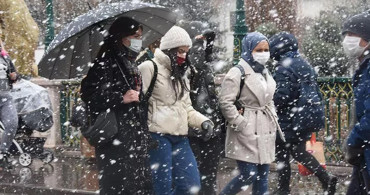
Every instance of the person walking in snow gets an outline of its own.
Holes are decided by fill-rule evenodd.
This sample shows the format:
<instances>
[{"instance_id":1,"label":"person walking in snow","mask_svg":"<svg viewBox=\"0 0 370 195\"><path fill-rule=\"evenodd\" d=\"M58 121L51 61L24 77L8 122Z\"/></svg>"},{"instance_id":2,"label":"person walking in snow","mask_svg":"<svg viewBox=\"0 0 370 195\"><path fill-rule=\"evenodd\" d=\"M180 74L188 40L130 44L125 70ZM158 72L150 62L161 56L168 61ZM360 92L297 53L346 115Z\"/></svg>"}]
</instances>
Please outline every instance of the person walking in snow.
<instances>
[{"instance_id":1,"label":"person walking in snow","mask_svg":"<svg viewBox=\"0 0 370 195\"><path fill-rule=\"evenodd\" d=\"M189 94L189 81L186 75L189 65L187 54L192 44L191 40L187 32L182 27L174 26L162 37L159 49L155 50L153 61L146 61L138 67L143 76L143 89L146 93L154 76L156 80L149 102L148 123L150 133L153 139L157 141L159 146L157 148L150 151L150 160L155 194L160 195L179 194L183 195L188 194L197 194L201 186L199 173L194 155L191 149L188 138L188 126L196 128L200 131L206 131L205 136L209 139L213 133L213 123L206 117L195 110L192 106Z\"/></svg>"},{"instance_id":2,"label":"person walking in snow","mask_svg":"<svg viewBox=\"0 0 370 195\"><path fill-rule=\"evenodd\" d=\"M347 149L346 158L349 163L353 165L353 170L351 182L348 188L347 195L356 194L370 194L370 111L370 42L370 9L369 11L353 16L346 20L343 25L342 34L344 35L343 48L345 53L349 58L357 60L359 63L359 67L356 71L353 77L353 85L355 108L355 124L347 140Z\"/></svg>"},{"instance_id":3,"label":"person walking in snow","mask_svg":"<svg viewBox=\"0 0 370 195\"><path fill-rule=\"evenodd\" d=\"M316 95L318 101L322 102L322 96L317 85L317 75L311 65L301 57L298 51L298 43L294 35L284 32L275 35L269 38L271 58L277 62L274 78L277 84L277 88L274 97L274 102L276 107L280 125L286 139L286 143L277 137L276 146L276 162L280 168L278 170L278 190L273 194L282 195L290 194L290 179L291 175L290 160L290 156L300 163L317 176L322 184L323 188L329 195L333 195L336 190L337 178L328 174L326 170L322 167L315 157L306 150L306 141L310 139L312 133L321 130L320 124L324 125L324 114L322 111L322 118L316 118L320 121L314 121L315 119L310 119L305 116L297 123L311 122L320 128L314 129L306 129L296 128L300 125L294 123L293 118L300 98L307 97L300 93L301 82L307 82L312 83L313 89L310 93ZM301 109L315 109L308 104Z\"/></svg>"},{"instance_id":4,"label":"person walking in snow","mask_svg":"<svg viewBox=\"0 0 370 195\"><path fill-rule=\"evenodd\" d=\"M114 21L109 30L109 34L106 38L96 60L81 84L81 98L86 103L92 124L93 124L100 112L104 112L108 110L115 113L118 125L118 133L108 143L95 145L95 150L97 163L100 175L99 178L100 194L104 195L119 194L138 194L147 195L153 193L149 164L148 150L149 144L149 136L146 116L143 114L140 102L143 98L141 86L142 84L142 78L135 63L136 57L141 49L143 27L137 22L131 18L121 17Z\"/></svg>"},{"instance_id":5,"label":"person walking in snow","mask_svg":"<svg viewBox=\"0 0 370 195\"><path fill-rule=\"evenodd\" d=\"M262 195L268 192L268 186L269 164L273 162L275 158L275 146L276 132L278 128L277 118L274 106L273 100L276 84L273 78L265 66L270 57L268 39L260 33L256 32L246 34L242 41L242 55L239 64L230 69L226 75L222 84L221 92L219 98L220 105L223 115L228 123L227 129L225 153L226 157L236 160L239 168L240 174L233 179L227 185L219 195L233 195L243 190L246 186L253 185L252 191L253 195ZM283 136L281 132L279 136Z\"/></svg>"},{"instance_id":6,"label":"person walking in snow","mask_svg":"<svg viewBox=\"0 0 370 195\"><path fill-rule=\"evenodd\" d=\"M198 25L194 25L192 24L198 21L192 21L189 25L190 29L186 28L187 31L193 40L193 45L188 55L192 70L190 77L190 96L194 109L211 119L215 124L215 133L209 140L205 140L203 136L192 133L197 131L189 127L189 134L193 134L195 135L189 138L191 146L196 158L202 180L201 181L201 189L199 193L201 195L215 195L217 190L217 184L216 186L218 167L220 158L223 153L224 144L222 143L224 134L221 131L221 112L219 108L218 100L216 92L216 87L214 81L214 74L212 66L212 61L216 58L212 54L213 44L215 37L215 32L208 29L203 32L191 33Z\"/></svg>"}]
</instances>

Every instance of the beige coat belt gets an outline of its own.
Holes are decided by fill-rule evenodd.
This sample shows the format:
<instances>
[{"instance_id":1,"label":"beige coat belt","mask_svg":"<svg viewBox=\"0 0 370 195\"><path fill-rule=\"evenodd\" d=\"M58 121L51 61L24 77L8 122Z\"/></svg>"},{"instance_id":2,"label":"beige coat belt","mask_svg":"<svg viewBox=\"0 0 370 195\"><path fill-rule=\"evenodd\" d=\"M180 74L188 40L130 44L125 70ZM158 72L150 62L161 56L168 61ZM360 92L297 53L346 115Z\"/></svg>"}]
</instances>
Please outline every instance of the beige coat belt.
<instances>
[{"instance_id":1,"label":"beige coat belt","mask_svg":"<svg viewBox=\"0 0 370 195\"><path fill-rule=\"evenodd\" d=\"M244 111L248 110L249 111L254 111L258 110L265 111L272 120L273 120L277 127L277 129L281 138L284 142L286 142L284 134L281 129L276 116L274 114L272 110L271 106L267 105L260 107L247 106L243 105Z\"/></svg>"}]
</instances>

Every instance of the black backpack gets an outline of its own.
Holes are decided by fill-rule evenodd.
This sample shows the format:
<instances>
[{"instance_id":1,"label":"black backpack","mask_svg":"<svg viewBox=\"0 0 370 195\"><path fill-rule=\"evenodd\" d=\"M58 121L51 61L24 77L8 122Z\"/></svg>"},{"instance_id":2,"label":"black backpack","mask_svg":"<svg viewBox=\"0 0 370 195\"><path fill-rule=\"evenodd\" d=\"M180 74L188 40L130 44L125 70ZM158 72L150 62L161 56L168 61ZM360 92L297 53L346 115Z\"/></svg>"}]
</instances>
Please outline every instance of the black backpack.
<instances>
[{"instance_id":1,"label":"black backpack","mask_svg":"<svg viewBox=\"0 0 370 195\"><path fill-rule=\"evenodd\" d=\"M323 99L318 85L315 77L308 77L310 76L305 77L298 75L292 68L291 70L300 82L298 91L299 93L295 106L292 110L293 117L292 118L292 122L293 130L308 132L316 132L320 130L325 127L325 118L324 105L322 101ZM313 69L311 74L314 75Z\"/></svg>"}]
</instances>

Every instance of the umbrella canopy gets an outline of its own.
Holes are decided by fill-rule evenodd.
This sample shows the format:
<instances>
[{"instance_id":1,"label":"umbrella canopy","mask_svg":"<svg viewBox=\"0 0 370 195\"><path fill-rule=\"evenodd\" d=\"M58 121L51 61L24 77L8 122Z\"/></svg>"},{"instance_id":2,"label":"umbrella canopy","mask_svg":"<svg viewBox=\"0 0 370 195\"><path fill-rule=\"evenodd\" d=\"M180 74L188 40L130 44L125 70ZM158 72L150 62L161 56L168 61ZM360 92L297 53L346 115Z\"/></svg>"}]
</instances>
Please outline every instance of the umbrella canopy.
<instances>
[{"instance_id":1,"label":"umbrella canopy","mask_svg":"<svg viewBox=\"0 0 370 195\"><path fill-rule=\"evenodd\" d=\"M56 36L47 49L39 64L39 75L51 79L68 79L81 77L87 74L88 70L95 58L104 40L104 36L108 35L108 29L116 18L124 16L132 18L143 25L143 46L145 47L156 40L162 37L176 22L176 15L168 9L157 5L146 3L118 2L118 3L104 4L95 9L88 12L76 18L70 23Z\"/></svg>"}]
</instances>

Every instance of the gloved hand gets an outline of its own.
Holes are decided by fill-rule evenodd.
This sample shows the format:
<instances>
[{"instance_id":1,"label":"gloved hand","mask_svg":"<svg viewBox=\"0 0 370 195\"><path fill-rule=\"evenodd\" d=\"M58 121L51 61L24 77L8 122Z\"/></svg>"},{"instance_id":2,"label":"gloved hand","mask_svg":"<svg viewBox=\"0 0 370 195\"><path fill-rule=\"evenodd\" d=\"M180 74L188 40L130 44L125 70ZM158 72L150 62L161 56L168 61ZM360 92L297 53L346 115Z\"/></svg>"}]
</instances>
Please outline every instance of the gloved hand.
<instances>
[{"instance_id":1,"label":"gloved hand","mask_svg":"<svg viewBox=\"0 0 370 195\"><path fill-rule=\"evenodd\" d=\"M212 136L214 131L214 126L212 122L208 120L209 121L204 121L201 126L203 131L203 139L204 141L208 141Z\"/></svg>"},{"instance_id":2,"label":"gloved hand","mask_svg":"<svg viewBox=\"0 0 370 195\"><path fill-rule=\"evenodd\" d=\"M347 145L345 156L346 161L350 164L355 166L359 166L365 161L364 158L364 149L362 148L357 148Z\"/></svg>"},{"instance_id":3,"label":"gloved hand","mask_svg":"<svg viewBox=\"0 0 370 195\"><path fill-rule=\"evenodd\" d=\"M191 137L199 137L197 138L202 137L202 131L198 129L194 128L189 128L188 131L188 136Z\"/></svg>"},{"instance_id":4,"label":"gloved hand","mask_svg":"<svg viewBox=\"0 0 370 195\"><path fill-rule=\"evenodd\" d=\"M216 35L215 32L209 29L205 30L202 34L206 39L207 43L209 43L213 41L214 41Z\"/></svg>"}]
</instances>

